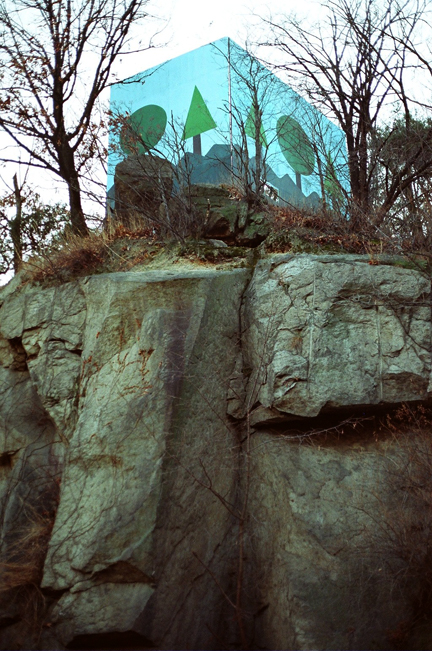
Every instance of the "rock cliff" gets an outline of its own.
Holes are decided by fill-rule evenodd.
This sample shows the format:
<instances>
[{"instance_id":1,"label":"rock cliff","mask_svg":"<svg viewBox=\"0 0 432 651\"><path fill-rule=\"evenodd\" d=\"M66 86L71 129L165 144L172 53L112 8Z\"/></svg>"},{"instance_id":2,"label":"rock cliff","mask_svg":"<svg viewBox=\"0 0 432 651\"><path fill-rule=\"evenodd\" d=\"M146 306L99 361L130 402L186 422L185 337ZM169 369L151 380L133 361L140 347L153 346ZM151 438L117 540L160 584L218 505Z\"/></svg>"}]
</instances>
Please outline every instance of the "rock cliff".
<instances>
[{"instance_id":1,"label":"rock cliff","mask_svg":"<svg viewBox=\"0 0 432 651\"><path fill-rule=\"evenodd\" d=\"M0 295L0 456L1 536L0 648L7 649L142 649L374 649L418 648L425 643L409 615L424 595L413 564L404 561L399 541L420 518L419 504L399 481L425 437L417 416L412 416L410 442L395 435L393 412L414 414L418 404L426 405L430 394L431 348L430 280L421 272L388 264L371 265L368 256L282 255L267 256L253 268L184 267L91 276L58 286L5 287Z\"/></svg>"}]
</instances>

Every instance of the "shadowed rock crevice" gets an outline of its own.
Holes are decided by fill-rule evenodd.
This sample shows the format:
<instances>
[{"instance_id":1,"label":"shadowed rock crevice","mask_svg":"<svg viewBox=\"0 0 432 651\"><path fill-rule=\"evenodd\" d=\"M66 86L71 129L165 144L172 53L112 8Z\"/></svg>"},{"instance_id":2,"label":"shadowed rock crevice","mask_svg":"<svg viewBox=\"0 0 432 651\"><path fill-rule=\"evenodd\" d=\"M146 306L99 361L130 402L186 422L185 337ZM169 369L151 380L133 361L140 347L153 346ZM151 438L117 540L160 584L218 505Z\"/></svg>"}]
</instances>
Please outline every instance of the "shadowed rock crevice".
<instances>
[{"instance_id":1,"label":"shadowed rock crevice","mask_svg":"<svg viewBox=\"0 0 432 651\"><path fill-rule=\"evenodd\" d=\"M0 468L11 470L13 466L14 462L14 458L18 451L19 450L14 450L16 451L7 451L0 453Z\"/></svg>"},{"instance_id":2,"label":"shadowed rock crevice","mask_svg":"<svg viewBox=\"0 0 432 651\"><path fill-rule=\"evenodd\" d=\"M102 583L145 583L150 585L154 585L154 580L143 572L138 568L133 566L129 563L123 561L119 561L96 573L91 577L95 585Z\"/></svg>"},{"instance_id":3,"label":"shadowed rock crevice","mask_svg":"<svg viewBox=\"0 0 432 651\"><path fill-rule=\"evenodd\" d=\"M23 346L21 337L15 337L8 340L12 352L13 360L9 369L20 372L24 372L28 371L27 360L27 354Z\"/></svg>"}]
</instances>

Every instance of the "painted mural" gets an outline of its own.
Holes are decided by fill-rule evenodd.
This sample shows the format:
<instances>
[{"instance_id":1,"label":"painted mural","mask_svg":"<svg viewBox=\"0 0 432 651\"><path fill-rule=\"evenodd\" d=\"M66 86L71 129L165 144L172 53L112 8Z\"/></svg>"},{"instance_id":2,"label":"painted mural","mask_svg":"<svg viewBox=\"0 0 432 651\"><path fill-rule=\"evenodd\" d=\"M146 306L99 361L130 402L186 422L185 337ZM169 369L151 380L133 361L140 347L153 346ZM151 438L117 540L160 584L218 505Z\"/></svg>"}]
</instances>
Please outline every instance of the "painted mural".
<instances>
[{"instance_id":1,"label":"painted mural","mask_svg":"<svg viewBox=\"0 0 432 651\"><path fill-rule=\"evenodd\" d=\"M247 173L252 175L258 165L277 202L295 205L319 206L324 194L327 202L336 201L349 189L345 139L342 131L266 68L230 39L223 38L114 85L111 92L111 111L115 119L110 135L110 151L108 165L108 195L113 201L117 165L138 156L165 160L182 173L187 170L189 183L235 184Z\"/></svg>"}]
</instances>

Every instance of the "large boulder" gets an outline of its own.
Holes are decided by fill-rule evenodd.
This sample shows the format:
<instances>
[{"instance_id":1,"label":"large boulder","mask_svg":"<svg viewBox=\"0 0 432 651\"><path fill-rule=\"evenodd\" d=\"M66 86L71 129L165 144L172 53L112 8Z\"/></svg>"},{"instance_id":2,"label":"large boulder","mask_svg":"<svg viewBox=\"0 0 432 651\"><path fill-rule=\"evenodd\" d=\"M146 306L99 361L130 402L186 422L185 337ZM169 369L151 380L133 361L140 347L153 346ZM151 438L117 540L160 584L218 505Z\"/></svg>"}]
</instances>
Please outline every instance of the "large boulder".
<instances>
[{"instance_id":1,"label":"large boulder","mask_svg":"<svg viewBox=\"0 0 432 651\"><path fill-rule=\"evenodd\" d=\"M254 424L271 420L316 416L321 412L339 408L428 399L431 368L431 338L430 279L417 271L388 265L370 265L368 256L281 255L259 262L246 294L244 304L244 326L247 333L243 346L245 367L253 369L248 385L249 403L255 405L251 418Z\"/></svg>"},{"instance_id":2,"label":"large boulder","mask_svg":"<svg viewBox=\"0 0 432 651\"><path fill-rule=\"evenodd\" d=\"M190 187L191 201L197 211L204 226L203 236L209 239L220 239L231 245L250 246L257 246L267 237L270 231L270 223L265 213L261 212L255 212L249 209L247 203L236 197L233 189L225 185L195 184Z\"/></svg>"},{"instance_id":3,"label":"large boulder","mask_svg":"<svg viewBox=\"0 0 432 651\"><path fill-rule=\"evenodd\" d=\"M157 217L161 206L171 198L173 183L173 165L165 159L151 154L137 154L128 156L116 166L114 183L115 191L115 207L116 213L123 223L128 224L132 213L138 213L149 218Z\"/></svg>"},{"instance_id":4,"label":"large boulder","mask_svg":"<svg viewBox=\"0 0 432 651\"><path fill-rule=\"evenodd\" d=\"M1 403L4 428L2 455L18 455L2 487L2 507L6 516L3 537L12 531L22 495L37 495L44 476L57 487L61 486L58 508L46 555L42 584L45 595L58 595L45 617L41 646L59 649L83 637L122 633L152 640L151 644L173 649L180 642L192 648L211 648L212 634L229 607L212 575L220 576L226 591L232 579L224 568L233 562L232 515L216 495L235 501L236 481L236 431L226 414L226 380L232 372L239 333L238 305L250 272L242 269L220 273L210 270L182 272L153 272L100 275L51 289L28 288L5 298L0 313L2 340L0 351L5 390ZM11 648L18 612L8 612L2 648ZM212 490L195 491L199 484L206 481L204 470L212 475ZM31 427L31 414L42 423L40 427Z\"/></svg>"}]
</instances>

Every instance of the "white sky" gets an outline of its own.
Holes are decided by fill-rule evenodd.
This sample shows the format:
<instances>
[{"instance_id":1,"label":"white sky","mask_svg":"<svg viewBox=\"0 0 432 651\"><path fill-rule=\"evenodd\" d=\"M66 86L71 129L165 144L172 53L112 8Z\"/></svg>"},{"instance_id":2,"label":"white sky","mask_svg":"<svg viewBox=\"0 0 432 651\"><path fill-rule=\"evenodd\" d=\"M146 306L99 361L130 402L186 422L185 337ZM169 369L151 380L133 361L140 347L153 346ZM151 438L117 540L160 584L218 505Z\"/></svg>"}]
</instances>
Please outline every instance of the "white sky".
<instances>
[{"instance_id":1,"label":"white sky","mask_svg":"<svg viewBox=\"0 0 432 651\"><path fill-rule=\"evenodd\" d=\"M248 39L252 42L259 34L260 17L270 17L270 9L266 2L255 0L215 0L211 3L207 0L165 0L162 9L158 0L149 0L147 7L149 12L159 20L148 19L139 23L133 32L133 43L138 48L138 42L146 43L151 35L160 30L154 41L160 47L136 54L127 55L118 60L113 69L115 78L123 79L222 37L227 36L244 46ZM40 170L30 170L27 174L27 182L36 189L46 202L67 201L67 193L65 185L58 179ZM11 190L13 174L17 171L20 182L24 181L24 170L13 164L6 164L0 168L0 192L4 193L7 185ZM296 0L272 0L271 7L274 16L280 13L287 14L299 8ZM303 4L303 12L316 17L320 3L313 0L307 0L306 8ZM109 93L107 90L102 100L108 107ZM84 207L88 211L95 210L90 204Z\"/></svg>"},{"instance_id":2,"label":"white sky","mask_svg":"<svg viewBox=\"0 0 432 651\"><path fill-rule=\"evenodd\" d=\"M163 13L157 10L157 2L151 2L148 8L163 19L168 21L160 40L167 41L167 47L157 52L148 53L148 58L151 66L194 49L225 36L229 36L241 45L245 44L248 38L253 39L256 32L256 26L260 23L259 16L268 17L270 13L269 4L258 0L215 0L211 2L204 0L167 0ZM272 14L288 13L298 8L297 0L271 0ZM311 0L306 0L310 8L316 8L317 4Z\"/></svg>"},{"instance_id":3,"label":"white sky","mask_svg":"<svg viewBox=\"0 0 432 651\"><path fill-rule=\"evenodd\" d=\"M114 70L119 79L130 76L223 37L229 36L241 46L251 46L265 34L265 28L262 19L282 15L288 15L293 12L302 17L307 17L314 22L321 12L321 2L317 0L307 0L299 7L298 0L272 0L271 5L261 0L215 0L211 2L204 0L166 0L162 11L158 5L157 0L149 0L148 11L161 19L156 23L146 20L136 33L136 40L143 38L159 27L162 31L155 39L155 43L162 46L138 55L129 55L116 64Z\"/></svg>"}]
</instances>

